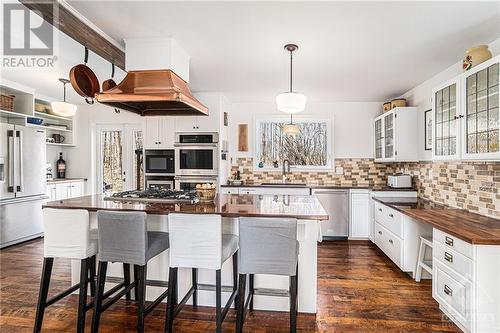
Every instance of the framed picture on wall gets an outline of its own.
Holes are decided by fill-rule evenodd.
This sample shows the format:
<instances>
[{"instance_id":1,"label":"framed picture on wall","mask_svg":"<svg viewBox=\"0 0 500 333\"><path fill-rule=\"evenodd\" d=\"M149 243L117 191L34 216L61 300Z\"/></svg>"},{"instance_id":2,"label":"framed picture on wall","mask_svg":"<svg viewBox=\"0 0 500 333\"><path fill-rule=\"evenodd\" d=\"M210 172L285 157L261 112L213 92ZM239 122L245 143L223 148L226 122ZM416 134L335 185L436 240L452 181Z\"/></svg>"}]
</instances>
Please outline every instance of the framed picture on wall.
<instances>
[{"instance_id":1,"label":"framed picture on wall","mask_svg":"<svg viewBox=\"0 0 500 333\"><path fill-rule=\"evenodd\" d=\"M432 134L433 126L432 111L431 109L424 112L424 127L425 133L424 137L425 141L425 150L432 150Z\"/></svg>"}]
</instances>

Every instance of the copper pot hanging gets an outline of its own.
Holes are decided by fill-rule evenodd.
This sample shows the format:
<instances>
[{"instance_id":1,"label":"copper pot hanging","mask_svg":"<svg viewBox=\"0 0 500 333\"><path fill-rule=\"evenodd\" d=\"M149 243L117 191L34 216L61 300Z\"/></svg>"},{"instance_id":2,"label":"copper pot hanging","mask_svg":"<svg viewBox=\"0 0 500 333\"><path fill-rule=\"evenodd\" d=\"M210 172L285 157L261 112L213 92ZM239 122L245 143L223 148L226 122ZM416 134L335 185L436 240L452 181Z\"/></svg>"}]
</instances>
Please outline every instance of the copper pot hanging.
<instances>
[{"instance_id":1,"label":"copper pot hanging","mask_svg":"<svg viewBox=\"0 0 500 333\"><path fill-rule=\"evenodd\" d=\"M116 82L114 81L115 67L114 63L112 63L112 67L111 78L106 80L102 83L102 91L106 91L117 86Z\"/></svg>"},{"instance_id":2,"label":"copper pot hanging","mask_svg":"<svg viewBox=\"0 0 500 333\"><path fill-rule=\"evenodd\" d=\"M86 102L89 104L94 104L95 93L99 93L100 86L99 82L94 72L87 66L88 58L88 49L89 48L85 47L85 52L84 63L75 66L71 68L69 75L71 84L74 89L80 96L84 97Z\"/></svg>"}]
</instances>

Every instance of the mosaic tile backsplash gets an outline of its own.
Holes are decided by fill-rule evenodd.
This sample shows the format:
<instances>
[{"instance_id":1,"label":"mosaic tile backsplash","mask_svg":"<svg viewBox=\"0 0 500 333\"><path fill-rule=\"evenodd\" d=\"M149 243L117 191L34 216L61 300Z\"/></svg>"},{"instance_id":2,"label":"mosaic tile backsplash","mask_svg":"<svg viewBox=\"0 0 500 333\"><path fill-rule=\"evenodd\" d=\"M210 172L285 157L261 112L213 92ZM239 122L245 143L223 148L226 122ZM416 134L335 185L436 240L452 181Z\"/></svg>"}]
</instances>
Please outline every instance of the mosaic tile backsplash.
<instances>
[{"instance_id":1,"label":"mosaic tile backsplash","mask_svg":"<svg viewBox=\"0 0 500 333\"><path fill-rule=\"evenodd\" d=\"M407 163L375 163L373 159L335 159L335 167L343 167L343 174L337 174L333 171L323 171L311 172L292 170L289 178L291 182L303 182L313 185L327 185L357 187L377 187L386 185L387 175L399 172L412 174L414 185L420 197L455 207L464 209L484 215L500 218L500 162L436 162L426 161ZM246 184L256 184L281 180L281 168L270 171L254 171L252 158L238 158L232 166L232 174L239 170L242 178Z\"/></svg>"}]
</instances>

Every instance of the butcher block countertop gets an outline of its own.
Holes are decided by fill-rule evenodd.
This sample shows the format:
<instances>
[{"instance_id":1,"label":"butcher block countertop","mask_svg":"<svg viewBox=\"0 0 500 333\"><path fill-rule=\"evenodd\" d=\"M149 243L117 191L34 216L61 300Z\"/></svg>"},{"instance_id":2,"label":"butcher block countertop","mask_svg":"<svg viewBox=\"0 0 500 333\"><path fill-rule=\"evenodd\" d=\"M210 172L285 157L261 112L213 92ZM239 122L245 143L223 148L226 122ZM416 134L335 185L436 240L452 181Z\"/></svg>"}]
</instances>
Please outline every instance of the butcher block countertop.
<instances>
[{"instance_id":1,"label":"butcher block countertop","mask_svg":"<svg viewBox=\"0 0 500 333\"><path fill-rule=\"evenodd\" d=\"M374 197L373 199L399 211L404 214L422 222L427 223L440 230L457 237L472 244L483 245L500 245L500 220L444 205L419 198L406 198Z\"/></svg>"},{"instance_id":2,"label":"butcher block countertop","mask_svg":"<svg viewBox=\"0 0 500 333\"><path fill-rule=\"evenodd\" d=\"M167 215L171 213L214 214L218 214L224 217L265 217L294 218L302 220L328 220L328 215L316 197L312 196L291 196L283 195L279 196L269 195L241 195L229 194L231 195L219 194L212 203L198 203L194 204L184 203L149 203L109 201L104 199L104 195L100 194L48 202L42 208L73 209L84 209L90 211L104 210L127 211L143 211L149 214L162 215Z\"/></svg>"}]
</instances>

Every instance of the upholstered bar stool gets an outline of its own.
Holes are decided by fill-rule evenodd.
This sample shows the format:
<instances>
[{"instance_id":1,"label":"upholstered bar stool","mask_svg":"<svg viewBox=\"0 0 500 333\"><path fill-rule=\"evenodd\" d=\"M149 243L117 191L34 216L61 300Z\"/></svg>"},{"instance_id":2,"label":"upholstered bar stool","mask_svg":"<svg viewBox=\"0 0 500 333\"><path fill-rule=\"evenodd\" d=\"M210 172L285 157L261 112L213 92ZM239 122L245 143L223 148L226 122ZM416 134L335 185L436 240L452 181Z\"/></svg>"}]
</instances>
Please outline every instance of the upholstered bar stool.
<instances>
[{"instance_id":1,"label":"upholstered bar stool","mask_svg":"<svg viewBox=\"0 0 500 333\"><path fill-rule=\"evenodd\" d=\"M89 282L91 287L91 295L94 295L95 289L95 258L97 251L97 233L95 229L91 231L89 221L89 215L87 210L76 210L52 209L44 208L43 213L44 237L44 257L41 281L36 313L34 332L40 332L42 325L45 309L56 302L73 292L79 289L77 332L84 332L85 322L85 314L92 306L92 304L87 304L87 289ZM47 300L54 258L63 258L80 260L80 282L77 284Z\"/></svg>"},{"instance_id":2,"label":"upholstered bar stool","mask_svg":"<svg viewBox=\"0 0 500 333\"><path fill-rule=\"evenodd\" d=\"M254 274L264 274L290 276L290 281L289 293L290 297L290 332L296 333L298 278L298 263L299 243L297 239L297 219L258 218L239 218L239 288L237 300L237 313L236 332L242 333L247 310L253 311L254 283ZM249 296L245 302L246 274L250 274L249 289Z\"/></svg>"},{"instance_id":3,"label":"upholstered bar stool","mask_svg":"<svg viewBox=\"0 0 500 333\"><path fill-rule=\"evenodd\" d=\"M97 211L99 253L98 262L97 286L92 324L92 332L98 332L100 317L105 310L123 296L130 293L130 289L135 288L135 294L138 310L137 332L144 332L144 319L168 294L167 290L145 308L146 280L147 262L154 257L169 248L169 233L156 231L147 231L146 218L146 212L129 212ZM108 262L120 262L134 266L134 282L130 282L126 277L122 283L104 293L105 282ZM102 303L107 297L111 297L106 303Z\"/></svg>"},{"instance_id":4,"label":"upholstered bar stool","mask_svg":"<svg viewBox=\"0 0 500 333\"><path fill-rule=\"evenodd\" d=\"M169 333L173 332L173 323L175 318L189 299L193 296L193 305L197 307L197 293L198 289L197 272L198 268L216 270L216 333L222 332L222 323L226 316L229 309L237 294L237 265L238 237L234 235L222 235L222 219L220 215L198 214L169 214L168 219L170 243L169 258L169 284L168 289L170 293L167 302L166 324L165 331ZM233 291L223 310L221 304L222 287L221 282L221 269L224 262L233 256ZM192 287L177 305L177 280L178 268L192 268Z\"/></svg>"}]
</instances>

